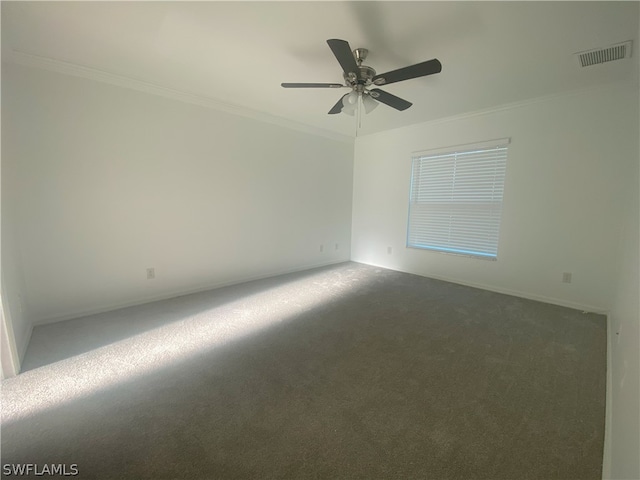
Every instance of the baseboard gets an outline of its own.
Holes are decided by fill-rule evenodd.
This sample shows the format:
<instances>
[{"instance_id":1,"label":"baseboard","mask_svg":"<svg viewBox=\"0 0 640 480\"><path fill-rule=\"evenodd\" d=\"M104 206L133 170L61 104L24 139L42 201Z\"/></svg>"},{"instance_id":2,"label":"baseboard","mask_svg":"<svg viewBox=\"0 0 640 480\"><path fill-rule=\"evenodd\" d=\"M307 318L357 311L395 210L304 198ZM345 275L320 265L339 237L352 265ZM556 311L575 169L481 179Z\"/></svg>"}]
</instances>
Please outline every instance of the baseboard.
<instances>
[{"instance_id":1,"label":"baseboard","mask_svg":"<svg viewBox=\"0 0 640 480\"><path fill-rule=\"evenodd\" d=\"M608 313L608 309L596 306L574 302L563 299L535 294L501 287L489 284L470 282L451 277L437 275L417 273L417 272L395 268L383 265L365 262L358 262L360 263L416 275L457 284L522 298L565 307L586 312L595 313L605 315Z\"/></svg>"},{"instance_id":2,"label":"baseboard","mask_svg":"<svg viewBox=\"0 0 640 480\"><path fill-rule=\"evenodd\" d=\"M611 479L612 473L611 457L612 451L612 431L613 409L612 380L612 363L613 327L610 313L607 317L607 364L606 383L605 416L605 429L603 455L603 461L602 476L603 480L607 480Z\"/></svg>"},{"instance_id":3,"label":"baseboard","mask_svg":"<svg viewBox=\"0 0 640 480\"><path fill-rule=\"evenodd\" d=\"M292 268L274 271L258 275L238 278L230 281L220 282L193 287L186 289L167 292L162 294L143 297L127 302L120 302L104 305L98 308L90 309L76 310L52 317L36 319L32 322L33 326L44 325L107 312L124 308L131 307L168 299L207 291L271 277L292 273L348 262L349 258L304 265Z\"/></svg>"},{"instance_id":4,"label":"baseboard","mask_svg":"<svg viewBox=\"0 0 640 480\"><path fill-rule=\"evenodd\" d=\"M432 277L442 280L495 292L550 304L566 307L581 311L606 315L607 310L601 307L585 304L569 301L562 299L524 292L517 290L510 289L499 287L492 285L463 282L456 279L451 279Z\"/></svg>"}]
</instances>

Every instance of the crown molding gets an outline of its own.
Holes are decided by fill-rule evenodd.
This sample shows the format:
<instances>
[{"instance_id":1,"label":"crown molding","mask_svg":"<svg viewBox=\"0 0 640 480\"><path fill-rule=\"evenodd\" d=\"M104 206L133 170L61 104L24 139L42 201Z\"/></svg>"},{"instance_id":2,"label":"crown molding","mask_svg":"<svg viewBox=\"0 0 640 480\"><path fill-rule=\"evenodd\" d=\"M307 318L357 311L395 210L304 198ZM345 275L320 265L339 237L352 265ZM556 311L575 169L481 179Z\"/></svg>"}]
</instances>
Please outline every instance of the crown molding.
<instances>
[{"instance_id":1,"label":"crown molding","mask_svg":"<svg viewBox=\"0 0 640 480\"><path fill-rule=\"evenodd\" d=\"M8 49L2 52L2 61L29 67L38 68L62 74L84 78L175 100L227 113L286 128L351 144L355 137L312 126L241 106L228 103L209 97L193 94L97 69L61 60L30 54L15 50ZM419 125L428 126L460 121L466 119L498 113L571 96L580 95L613 88L628 88L637 89L638 79L598 85L556 93L467 112L456 115L410 124L379 132L365 133L359 132L358 137L370 136L384 134L394 130L414 127Z\"/></svg>"},{"instance_id":2,"label":"crown molding","mask_svg":"<svg viewBox=\"0 0 640 480\"><path fill-rule=\"evenodd\" d=\"M353 137L297 122L256 110L228 103L212 98L185 92L125 76L65 61L26 53L14 50L7 50L2 53L2 61L28 67L33 67L66 75L84 78L175 100L227 113L286 128L347 143L353 143Z\"/></svg>"},{"instance_id":3,"label":"crown molding","mask_svg":"<svg viewBox=\"0 0 640 480\"><path fill-rule=\"evenodd\" d=\"M360 134L359 137L378 135L383 135L394 130L398 130L420 126L428 127L443 124L499 113L543 103L556 101L563 98L590 94L603 91L627 89L638 92L638 80L634 78L633 79L602 84L570 90L541 96L471 111L451 116L438 118L421 122L418 122L379 132L375 132L368 134Z\"/></svg>"}]
</instances>

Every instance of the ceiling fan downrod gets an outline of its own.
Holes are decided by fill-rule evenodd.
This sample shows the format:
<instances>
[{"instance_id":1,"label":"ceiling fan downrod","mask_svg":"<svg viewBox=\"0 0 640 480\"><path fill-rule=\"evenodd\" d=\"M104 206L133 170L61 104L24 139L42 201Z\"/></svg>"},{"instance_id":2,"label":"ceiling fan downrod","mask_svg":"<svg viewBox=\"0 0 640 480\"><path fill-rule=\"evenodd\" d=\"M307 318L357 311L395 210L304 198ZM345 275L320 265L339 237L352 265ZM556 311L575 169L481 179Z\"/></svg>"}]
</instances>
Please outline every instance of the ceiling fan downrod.
<instances>
[{"instance_id":1,"label":"ceiling fan downrod","mask_svg":"<svg viewBox=\"0 0 640 480\"><path fill-rule=\"evenodd\" d=\"M368 49L362 48L357 48L352 52L357 64L358 72L354 75L350 72L344 74L343 76L348 86L352 87L357 92L361 94L364 88L372 84L372 78L376 75L376 71L371 67L362 64L369 52Z\"/></svg>"}]
</instances>

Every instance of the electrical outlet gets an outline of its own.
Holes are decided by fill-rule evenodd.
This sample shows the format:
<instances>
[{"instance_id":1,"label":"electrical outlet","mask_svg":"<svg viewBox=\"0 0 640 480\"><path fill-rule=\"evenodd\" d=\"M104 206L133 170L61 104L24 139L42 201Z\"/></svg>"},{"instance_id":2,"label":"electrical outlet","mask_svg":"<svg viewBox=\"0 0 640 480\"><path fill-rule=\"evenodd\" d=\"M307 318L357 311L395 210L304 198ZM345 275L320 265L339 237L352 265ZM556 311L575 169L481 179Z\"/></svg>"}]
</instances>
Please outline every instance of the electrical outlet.
<instances>
[{"instance_id":1,"label":"electrical outlet","mask_svg":"<svg viewBox=\"0 0 640 480\"><path fill-rule=\"evenodd\" d=\"M321 253L324 251L324 246L325 245L321 244L319 250Z\"/></svg>"},{"instance_id":2,"label":"electrical outlet","mask_svg":"<svg viewBox=\"0 0 640 480\"><path fill-rule=\"evenodd\" d=\"M387 247L387 252L388 254L392 254L392 247L390 246Z\"/></svg>"},{"instance_id":3,"label":"electrical outlet","mask_svg":"<svg viewBox=\"0 0 640 480\"><path fill-rule=\"evenodd\" d=\"M339 245L337 242L335 245L335 250L339 250Z\"/></svg>"},{"instance_id":4,"label":"electrical outlet","mask_svg":"<svg viewBox=\"0 0 640 480\"><path fill-rule=\"evenodd\" d=\"M147 268L146 273L147 271L147 278L148 280L156 278L155 277L155 268L151 267L152 268Z\"/></svg>"},{"instance_id":5,"label":"electrical outlet","mask_svg":"<svg viewBox=\"0 0 640 480\"><path fill-rule=\"evenodd\" d=\"M572 273L570 272L563 272L562 277L562 283L566 283L568 284L572 282Z\"/></svg>"}]
</instances>

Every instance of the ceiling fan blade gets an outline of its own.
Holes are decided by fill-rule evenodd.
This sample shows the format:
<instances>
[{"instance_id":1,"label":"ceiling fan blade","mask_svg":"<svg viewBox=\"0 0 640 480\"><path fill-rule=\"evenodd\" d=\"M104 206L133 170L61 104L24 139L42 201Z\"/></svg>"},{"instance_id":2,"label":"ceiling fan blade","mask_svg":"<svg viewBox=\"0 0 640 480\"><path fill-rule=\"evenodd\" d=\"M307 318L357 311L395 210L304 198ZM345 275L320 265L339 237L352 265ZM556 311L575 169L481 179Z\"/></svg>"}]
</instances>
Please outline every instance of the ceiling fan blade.
<instances>
[{"instance_id":1,"label":"ceiling fan blade","mask_svg":"<svg viewBox=\"0 0 640 480\"><path fill-rule=\"evenodd\" d=\"M281 86L285 88L340 88L344 87L344 85L337 83L281 83Z\"/></svg>"},{"instance_id":2,"label":"ceiling fan blade","mask_svg":"<svg viewBox=\"0 0 640 480\"><path fill-rule=\"evenodd\" d=\"M357 79L359 76L359 69L351 48L347 41L338 39L329 39L327 42L346 75L353 73Z\"/></svg>"},{"instance_id":3,"label":"ceiling fan blade","mask_svg":"<svg viewBox=\"0 0 640 480\"><path fill-rule=\"evenodd\" d=\"M440 62L436 59L427 61L374 76L372 82L377 85L386 85L392 83L434 74L441 72L442 66Z\"/></svg>"},{"instance_id":4,"label":"ceiling fan blade","mask_svg":"<svg viewBox=\"0 0 640 480\"><path fill-rule=\"evenodd\" d=\"M370 93L371 97L396 109L402 111L413 105L409 102L401 98L384 91L376 88L371 90Z\"/></svg>"},{"instance_id":5,"label":"ceiling fan blade","mask_svg":"<svg viewBox=\"0 0 640 480\"><path fill-rule=\"evenodd\" d=\"M343 99L350 94L344 94L340 99L331 109L328 113L329 114L337 114L341 112L344 105L343 103Z\"/></svg>"}]
</instances>

